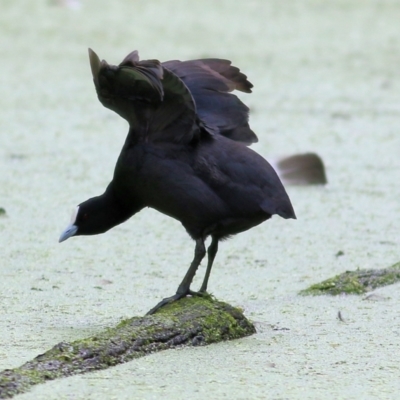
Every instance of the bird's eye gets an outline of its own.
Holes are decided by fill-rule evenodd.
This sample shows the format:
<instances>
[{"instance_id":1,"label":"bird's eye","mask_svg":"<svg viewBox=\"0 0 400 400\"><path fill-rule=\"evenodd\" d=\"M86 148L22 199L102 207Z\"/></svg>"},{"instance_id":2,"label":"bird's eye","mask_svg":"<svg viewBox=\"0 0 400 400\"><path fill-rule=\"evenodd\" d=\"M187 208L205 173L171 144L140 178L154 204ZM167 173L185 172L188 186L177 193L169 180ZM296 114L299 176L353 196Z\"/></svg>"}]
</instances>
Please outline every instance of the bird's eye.
<instances>
[{"instance_id":1,"label":"bird's eye","mask_svg":"<svg viewBox=\"0 0 400 400\"><path fill-rule=\"evenodd\" d=\"M81 221L86 221L88 219L88 215L89 214L85 213L81 216Z\"/></svg>"}]
</instances>

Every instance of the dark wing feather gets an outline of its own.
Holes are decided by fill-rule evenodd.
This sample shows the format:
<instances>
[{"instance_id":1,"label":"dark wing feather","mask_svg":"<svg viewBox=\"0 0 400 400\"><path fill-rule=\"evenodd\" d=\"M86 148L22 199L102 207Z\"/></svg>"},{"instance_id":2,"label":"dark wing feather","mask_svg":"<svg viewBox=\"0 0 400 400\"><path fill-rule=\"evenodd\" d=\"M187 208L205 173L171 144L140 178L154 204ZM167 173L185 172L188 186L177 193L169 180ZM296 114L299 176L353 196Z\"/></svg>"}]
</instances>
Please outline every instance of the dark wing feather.
<instances>
[{"instance_id":1,"label":"dark wing feather","mask_svg":"<svg viewBox=\"0 0 400 400\"><path fill-rule=\"evenodd\" d=\"M135 62L133 55L137 56L137 52L130 53L119 66L110 65L104 60L100 62L99 58L93 50L89 49L89 55L91 68L94 82L99 99L105 107L109 108L121 115L125 119L129 118L130 110L125 106L129 106L129 101L133 102L137 100L144 101L148 103L156 103L162 101L163 95L163 89L161 81L163 74L163 69L159 61L155 60L150 60L143 62Z\"/></svg>"},{"instance_id":2,"label":"dark wing feather","mask_svg":"<svg viewBox=\"0 0 400 400\"><path fill-rule=\"evenodd\" d=\"M181 62L177 60L162 63L163 67L168 69L178 76L185 84L190 91L196 104L197 113L205 128L212 134L221 134L234 140L243 142L247 144L253 143L258 141L257 137L248 125L248 116L249 110L247 106L243 103L235 95L228 93L236 89L245 92L251 92L252 84L248 81L246 76L237 68L231 65L231 61L218 59L201 59Z\"/></svg>"},{"instance_id":3,"label":"dark wing feather","mask_svg":"<svg viewBox=\"0 0 400 400\"><path fill-rule=\"evenodd\" d=\"M196 107L191 94L185 84L174 74L165 68L162 81L164 93L163 101L154 112L149 122L149 129L148 136L150 141L157 142L164 142L187 143L193 139L194 135L198 134L198 127L196 123Z\"/></svg>"},{"instance_id":4,"label":"dark wing feather","mask_svg":"<svg viewBox=\"0 0 400 400\"><path fill-rule=\"evenodd\" d=\"M260 209L271 215L277 214L285 218L295 218L295 214L289 198L278 176L270 164L262 157L247 147L218 135L214 140L204 144L198 151L198 155L196 159L195 170L198 176L206 182L225 203L239 215L243 212L255 213Z\"/></svg>"},{"instance_id":5,"label":"dark wing feather","mask_svg":"<svg viewBox=\"0 0 400 400\"><path fill-rule=\"evenodd\" d=\"M162 67L158 60L149 60L139 61L138 51L130 52L118 66L109 65L106 61L100 61L96 54L89 48L89 54L92 73L99 99L104 106L114 111L129 122L130 128L127 140L128 143L135 143L142 140L157 142L168 142L185 143L190 142L198 131L196 124L196 108L193 98L185 84L176 75Z\"/></svg>"},{"instance_id":6,"label":"dark wing feather","mask_svg":"<svg viewBox=\"0 0 400 400\"><path fill-rule=\"evenodd\" d=\"M150 94L153 90L162 101L163 97L163 87L162 83L163 75L163 69L160 62L157 60L149 60L139 61L138 51L132 51L119 65L118 70L120 74L118 81L118 86L124 89L128 93L134 96L137 89L137 84L144 80L149 87L146 92Z\"/></svg>"},{"instance_id":7,"label":"dark wing feather","mask_svg":"<svg viewBox=\"0 0 400 400\"><path fill-rule=\"evenodd\" d=\"M231 65L231 61L222 59L202 59L198 60L194 60L203 63L212 70L216 72L221 76L225 78L235 86L230 90L238 90L246 93L250 93L253 86L247 79L247 76L241 72L239 68Z\"/></svg>"}]
</instances>

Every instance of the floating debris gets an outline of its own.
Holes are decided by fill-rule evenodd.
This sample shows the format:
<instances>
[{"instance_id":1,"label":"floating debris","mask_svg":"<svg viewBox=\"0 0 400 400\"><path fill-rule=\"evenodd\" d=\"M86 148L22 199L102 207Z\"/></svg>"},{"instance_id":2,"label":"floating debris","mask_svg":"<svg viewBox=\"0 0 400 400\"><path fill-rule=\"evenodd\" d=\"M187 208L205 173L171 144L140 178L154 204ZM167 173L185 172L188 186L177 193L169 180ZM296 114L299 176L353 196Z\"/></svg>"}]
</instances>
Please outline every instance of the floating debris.
<instances>
[{"instance_id":1,"label":"floating debris","mask_svg":"<svg viewBox=\"0 0 400 400\"><path fill-rule=\"evenodd\" d=\"M297 154L276 160L272 164L282 181L286 185L323 185L327 183L327 179L324 164L320 156L315 153L306 153L302 154Z\"/></svg>"},{"instance_id":2,"label":"floating debris","mask_svg":"<svg viewBox=\"0 0 400 400\"><path fill-rule=\"evenodd\" d=\"M341 312L339 309L337 316L337 317L341 322L345 322L345 320L344 320Z\"/></svg>"},{"instance_id":3,"label":"floating debris","mask_svg":"<svg viewBox=\"0 0 400 400\"><path fill-rule=\"evenodd\" d=\"M319 283L315 284L300 292L301 295L321 295L325 294L329 295L352 294L363 294L376 288L396 283L400 281L400 262L399 262L388 268L382 269L376 269L348 271Z\"/></svg>"}]
</instances>

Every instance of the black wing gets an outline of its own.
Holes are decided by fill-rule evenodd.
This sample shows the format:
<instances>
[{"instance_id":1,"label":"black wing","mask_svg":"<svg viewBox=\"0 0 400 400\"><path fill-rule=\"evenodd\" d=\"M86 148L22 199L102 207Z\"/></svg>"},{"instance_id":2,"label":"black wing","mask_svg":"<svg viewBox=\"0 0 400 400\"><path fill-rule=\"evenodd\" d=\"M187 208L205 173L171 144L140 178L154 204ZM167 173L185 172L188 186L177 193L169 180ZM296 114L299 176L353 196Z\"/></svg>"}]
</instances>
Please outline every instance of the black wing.
<instances>
[{"instance_id":1,"label":"black wing","mask_svg":"<svg viewBox=\"0 0 400 400\"><path fill-rule=\"evenodd\" d=\"M249 109L238 97L230 93L234 90L250 93L253 86L247 79L247 76L241 72L237 67L232 66L230 60L216 59L198 59L200 60L182 61L175 60L161 63L161 65L175 74L183 81L190 91L195 101L198 116L207 130L212 134L219 133L233 140L250 144L258 141L257 137L254 132L250 129L248 122Z\"/></svg>"},{"instance_id":2,"label":"black wing","mask_svg":"<svg viewBox=\"0 0 400 400\"><path fill-rule=\"evenodd\" d=\"M89 48L90 62L94 81L99 99L104 106L114 111L130 123L130 129L127 140L133 142L142 140L156 142L169 142L186 143L191 141L194 135L198 133L198 128L196 122L196 107L191 94L185 84L174 74L161 66L159 60L151 60L139 61L138 51L131 52L118 66L109 65L106 61L100 61L97 55Z\"/></svg>"},{"instance_id":3,"label":"black wing","mask_svg":"<svg viewBox=\"0 0 400 400\"><path fill-rule=\"evenodd\" d=\"M118 66L109 65L105 60L101 61L93 51L89 49L90 62L94 81L99 99L105 107L110 108L128 121L130 125L128 140L134 143L141 140L147 140L157 142L166 142L189 143L199 132L198 121L211 135L220 134L231 139L249 144L258 140L248 123L248 107L230 92L237 90L250 93L252 86L245 75L228 60L216 59L208 59L185 61L169 61L161 64L158 60L149 60L139 61L138 51L131 52Z\"/></svg>"}]
</instances>

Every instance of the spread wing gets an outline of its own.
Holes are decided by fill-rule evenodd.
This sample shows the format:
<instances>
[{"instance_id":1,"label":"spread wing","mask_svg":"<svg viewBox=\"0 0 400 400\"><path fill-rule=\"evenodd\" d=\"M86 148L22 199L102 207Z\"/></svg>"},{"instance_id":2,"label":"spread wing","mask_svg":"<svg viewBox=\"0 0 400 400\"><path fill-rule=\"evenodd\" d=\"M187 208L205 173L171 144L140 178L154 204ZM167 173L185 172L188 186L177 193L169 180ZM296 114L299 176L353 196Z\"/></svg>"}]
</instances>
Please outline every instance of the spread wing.
<instances>
[{"instance_id":1,"label":"spread wing","mask_svg":"<svg viewBox=\"0 0 400 400\"><path fill-rule=\"evenodd\" d=\"M190 92L181 79L167 69L163 68L158 60L151 60L139 61L138 51L131 52L118 66L109 65L105 60L101 61L93 51L89 48L89 57L94 81L99 99L104 106L113 110L130 123L130 129L127 140L135 143L140 140L158 142L172 142L183 143L190 142L198 131L196 123L196 107Z\"/></svg>"},{"instance_id":2,"label":"spread wing","mask_svg":"<svg viewBox=\"0 0 400 400\"><path fill-rule=\"evenodd\" d=\"M175 74L183 81L190 91L196 104L197 114L206 129L212 134L221 134L231 139L249 144L253 143L258 141L257 137L250 128L248 122L249 109L238 97L230 93L234 90L250 93L253 86L247 79L247 76L241 72L237 67L232 66L230 60L218 59L198 59L200 60L182 61L175 60L162 63L163 67L170 70Z\"/></svg>"},{"instance_id":3,"label":"spread wing","mask_svg":"<svg viewBox=\"0 0 400 400\"><path fill-rule=\"evenodd\" d=\"M199 122L211 135L220 134L231 139L249 144L258 140L248 123L248 107L236 96L230 93L234 90L250 93L252 86L245 75L228 60L216 59L208 59L185 61L169 61L161 64L158 60L149 60L139 61L138 51L130 52L118 66L110 65L105 61L101 61L93 50L89 49L90 62L93 78L99 99L104 106L114 111L129 122L130 128L127 141L134 143L141 141L189 143L199 132Z\"/></svg>"},{"instance_id":4,"label":"spread wing","mask_svg":"<svg viewBox=\"0 0 400 400\"><path fill-rule=\"evenodd\" d=\"M158 60L148 60L139 62L137 51L130 53L119 66L109 65L105 60L101 61L97 55L93 50L89 49L89 58L94 82L100 101L108 108L113 103L117 103L119 98L133 101L144 101L150 103L154 103L161 102L163 97L163 89L161 81L163 74L163 68ZM106 103L113 98L115 102Z\"/></svg>"}]
</instances>

